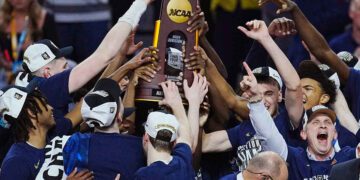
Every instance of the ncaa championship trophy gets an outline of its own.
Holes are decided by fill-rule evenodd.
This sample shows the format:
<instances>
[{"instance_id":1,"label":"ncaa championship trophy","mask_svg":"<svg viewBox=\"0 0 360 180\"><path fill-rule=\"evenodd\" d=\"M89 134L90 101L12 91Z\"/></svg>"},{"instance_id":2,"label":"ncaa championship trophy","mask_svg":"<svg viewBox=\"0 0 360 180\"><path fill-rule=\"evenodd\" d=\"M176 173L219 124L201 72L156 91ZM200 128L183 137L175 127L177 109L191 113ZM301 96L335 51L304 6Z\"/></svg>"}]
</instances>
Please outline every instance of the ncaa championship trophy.
<instances>
[{"instance_id":1,"label":"ncaa championship trophy","mask_svg":"<svg viewBox=\"0 0 360 180\"><path fill-rule=\"evenodd\" d=\"M160 70L150 82L139 80L136 91L135 99L137 110L136 116L137 122L146 120L147 114L152 111L160 109L158 102L163 99L163 93L159 83L169 80L175 81L179 81L180 73L191 84L193 80L193 73L187 69L184 64L184 59L189 58L190 54L194 50L194 46L198 44L198 31L191 33L186 30L188 27L187 23L192 13L195 9L197 4L197 0L162 0L160 16L160 19L156 21L154 31L153 46L159 48L159 59L158 63L161 68ZM182 97L184 97L182 87L179 87L180 92Z\"/></svg>"}]
</instances>

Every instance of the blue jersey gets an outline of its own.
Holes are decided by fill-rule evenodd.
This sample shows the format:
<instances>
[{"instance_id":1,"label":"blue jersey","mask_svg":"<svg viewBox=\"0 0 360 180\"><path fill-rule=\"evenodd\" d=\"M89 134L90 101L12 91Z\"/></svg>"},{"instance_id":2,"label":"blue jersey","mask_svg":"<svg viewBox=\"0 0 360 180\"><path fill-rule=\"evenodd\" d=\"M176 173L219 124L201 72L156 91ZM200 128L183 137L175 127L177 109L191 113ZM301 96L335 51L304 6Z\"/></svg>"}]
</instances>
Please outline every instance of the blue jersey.
<instances>
[{"instance_id":1,"label":"blue jersey","mask_svg":"<svg viewBox=\"0 0 360 180\"><path fill-rule=\"evenodd\" d=\"M351 110L356 119L359 121L360 117L360 74L360 70L356 70L352 68L351 67L349 77L347 81L346 85L343 91L344 95L347 99Z\"/></svg>"},{"instance_id":2,"label":"blue jersey","mask_svg":"<svg viewBox=\"0 0 360 180\"><path fill-rule=\"evenodd\" d=\"M142 143L142 139L138 137L126 135L122 135L118 133L103 133L98 132L91 134L83 134L77 133L71 136L67 142L63 150L64 158L64 167L67 174L71 173L76 166L79 169L87 169L94 172L94 179L115 179L116 175L120 173L122 180L127 180L134 179L135 172L140 168L146 166L146 159L143 150Z\"/></svg>"},{"instance_id":3,"label":"blue jersey","mask_svg":"<svg viewBox=\"0 0 360 180\"><path fill-rule=\"evenodd\" d=\"M172 152L172 159L169 164L165 164L165 163L161 161L157 161L153 163L146 167L141 168L136 172L135 179L142 179L146 180L150 179L163 180L175 179L180 180L187 180L194 179L195 175L192 165L192 153L189 145L183 143L179 143L175 145L175 146Z\"/></svg>"},{"instance_id":4,"label":"blue jersey","mask_svg":"<svg viewBox=\"0 0 360 180\"><path fill-rule=\"evenodd\" d=\"M39 149L35 148L24 142L20 143L16 143L12 145L3 162L0 173L0 179L8 180L12 179L27 180L33 180L36 176L40 169L44 161L45 157L45 149Z\"/></svg>"},{"instance_id":5,"label":"blue jersey","mask_svg":"<svg viewBox=\"0 0 360 180\"><path fill-rule=\"evenodd\" d=\"M309 160L306 150L300 147L296 148L288 146L288 154L287 161L289 164L288 168L289 174L289 179L294 180L307 180L324 179L328 179L330 172L331 168L334 164L346 161L352 159L356 158L355 149L348 147L342 148L341 152L336 152L334 157L330 160L324 161L319 161Z\"/></svg>"},{"instance_id":6,"label":"blue jersey","mask_svg":"<svg viewBox=\"0 0 360 180\"><path fill-rule=\"evenodd\" d=\"M232 168L234 172L242 171L247 167L248 161L254 157L257 154L263 150L262 146L263 140L259 139L253 136L257 133L256 132L250 120L246 120L241 123L233 128L227 130L227 134L230 142L235 152L235 156L230 163ZM275 117L274 122L278 130L288 144L290 142L296 144L300 144L301 140L297 140L293 137L297 136L292 134L297 133L297 131L292 131L288 114L284 106L280 106L279 114Z\"/></svg>"},{"instance_id":7,"label":"blue jersey","mask_svg":"<svg viewBox=\"0 0 360 180\"><path fill-rule=\"evenodd\" d=\"M353 54L358 46L358 45L352 36L352 28L350 28L347 30L342 34L333 38L330 42L329 44L332 50L336 53L338 53L342 51L347 51Z\"/></svg>"},{"instance_id":8,"label":"blue jersey","mask_svg":"<svg viewBox=\"0 0 360 180\"><path fill-rule=\"evenodd\" d=\"M71 71L71 69L68 70L64 71L49 78L42 78L36 77L40 79L39 80L38 87L42 94L47 98L48 102L54 109L54 115L55 119L57 119L63 117L68 111L68 105L71 100L71 98L69 92L69 78Z\"/></svg>"}]
</instances>

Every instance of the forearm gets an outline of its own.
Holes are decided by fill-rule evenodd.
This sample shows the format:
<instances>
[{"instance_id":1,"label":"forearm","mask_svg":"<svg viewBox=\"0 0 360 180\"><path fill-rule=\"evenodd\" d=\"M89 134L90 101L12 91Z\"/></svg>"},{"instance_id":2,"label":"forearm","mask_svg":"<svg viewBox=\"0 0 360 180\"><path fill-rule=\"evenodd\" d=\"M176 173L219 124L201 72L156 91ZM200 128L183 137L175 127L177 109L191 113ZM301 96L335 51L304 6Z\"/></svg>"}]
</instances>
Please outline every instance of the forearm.
<instances>
[{"instance_id":1,"label":"forearm","mask_svg":"<svg viewBox=\"0 0 360 180\"><path fill-rule=\"evenodd\" d=\"M73 128L80 124L82 121L83 123L83 121L82 117L81 112L82 101L83 103L82 99L79 103L77 103L73 109L65 115L65 118L69 119L71 121L72 125Z\"/></svg>"},{"instance_id":2,"label":"forearm","mask_svg":"<svg viewBox=\"0 0 360 180\"><path fill-rule=\"evenodd\" d=\"M100 78L100 79L103 78L110 76L113 73L126 61L126 57L119 53L111 60L111 63L107 65L106 69L103 72Z\"/></svg>"},{"instance_id":3,"label":"forearm","mask_svg":"<svg viewBox=\"0 0 360 180\"><path fill-rule=\"evenodd\" d=\"M188 119L190 126L192 138L192 149L195 150L197 146L199 130L199 114L200 106L198 103L194 103L190 101L189 102L188 115Z\"/></svg>"},{"instance_id":4,"label":"forearm","mask_svg":"<svg viewBox=\"0 0 360 180\"><path fill-rule=\"evenodd\" d=\"M127 38L133 27L133 26L137 24L140 17L146 8L146 3L142 0L136 0L129 9L110 30L94 53L73 69L70 75L69 82L69 92L71 93L75 91L84 85L104 68L116 54L120 49L122 45ZM133 18L129 16L133 14Z\"/></svg>"},{"instance_id":5,"label":"forearm","mask_svg":"<svg viewBox=\"0 0 360 180\"><path fill-rule=\"evenodd\" d=\"M138 82L137 83L137 78L135 78L135 74L133 74L133 75L130 79L130 81L123 100L124 107L135 107L135 92L136 86ZM135 122L135 113L134 113L127 118L127 119L133 122Z\"/></svg>"},{"instance_id":6,"label":"forearm","mask_svg":"<svg viewBox=\"0 0 360 180\"><path fill-rule=\"evenodd\" d=\"M267 51L271 57L276 66L277 69L284 82L287 89L297 91L300 87L300 79L295 69L292 65L287 57L277 45L271 37L272 36L267 37L260 40L259 41Z\"/></svg>"},{"instance_id":7,"label":"forearm","mask_svg":"<svg viewBox=\"0 0 360 180\"><path fill-rule=\"evenodd\" d=\"M231 109L234 109L236 101L236 94L232 88L221 75L214 64L211 62L209 62L207 68L206 76L210 82L211 85L215 87L218 91L222 99L226 102L227 106Z\"/></svg>"},{"instance_id":8,"label":"forearm","mask_svg":"<svg viewBox=\"0 0 360 180\"><path fill-rule=\"evenodd\" d=\"M333 106L334 108L334 110L341 124L342 125L351 132L352 132L355 136L359 129L359 126L355 118L349 108L345 98L343 94L340 90L337 90L337 97L335 102Z\"/></svg>"},{"instance_id":9,"label":"forearm","mask_svg":"<svg viewBox=\"0 0 360 180\"><path fill-rule=\"evenodd\" d=\"M257 103L249 103L250 108L250 112L249 116L253 126L256 132L256 136L260 138L265 140L265 150L268 150L273 151L277 153L282 157L285 159L287 158L287 145L284 139L280 133L279 132L271 116L267 110L263 102L261 101Z\"/></svg>"},{"instance_id":10,"label":"forearm","mask_svg":"<svg viewBox=\"0 0 360 180\"><path fill-rule=\"evenodd\" d=\"M193 150L192 143L192 137L190 125L185 111L184 107L181 102L180 104L174 105L171 108L174 115L179 122L180 126L179 127L179 134L178 132L179 138L183 139L186 143L188 143L192 150Z\"/></svg>"},{"instance_id":11,"label":"forearm","mask_svg":"<svg viewBox=\"0 0 360 180\"><path fill-rule=\"evenodd\" d=\"M228 76L226 69L221 59L215 50L211 45L206 38L204 36L200 38L200 44L201 46L209 57L212 62L213 62L220 73L224 78L227 78Z\"/></svg>"},{"instance_id":12,"label":"forearm","mask_svg":"<svg viewBox=\"0 0 360 180\"><path fill-rule=\"evenodd\" d=\"M118 82L127 75L127 73L131 70L128 64L125 64L119 68L114 72L110 75L107 77L112 79L117 82Z\"/></svg>"},{"instance_id":13,"label":"forearm","mask_svg":"<svg viewBox=\"0 0 360 180\"><path fill-rule=\"evenodd\" d=\"M307 45L311 53L321 62L328 65L339 74L340 79L345 82L348 78L349 72L347 65L339 59L335 53L331 50L326 40L325 39L308 20L305 16L296 5L292 13L293 17L296 24L297 29L300 35L303 40Z\"/></svg>"}]
</instances>

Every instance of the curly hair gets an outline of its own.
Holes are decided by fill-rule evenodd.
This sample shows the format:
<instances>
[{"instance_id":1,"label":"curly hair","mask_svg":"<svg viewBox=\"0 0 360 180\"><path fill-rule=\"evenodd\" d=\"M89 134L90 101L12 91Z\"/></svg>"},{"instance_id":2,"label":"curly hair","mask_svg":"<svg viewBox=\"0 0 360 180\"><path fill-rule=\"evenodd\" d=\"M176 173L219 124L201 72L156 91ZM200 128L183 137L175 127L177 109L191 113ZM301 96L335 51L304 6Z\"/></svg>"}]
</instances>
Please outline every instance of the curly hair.
<instances>
[{"instance_id":1,"label":"curly hair","mask_svg":"<svg viewBox=\"0 0 360 180\"><path fill-rule=\"evenodd\" d=\"M14 135L16 141L27 141L29 138L29 133L32 128L36 129L36 127L32 124L31 119L32 118L37 118L38 113L42 113L41 106L44 106L47 112L47 101L45 97L38 90L34 90L34 91L28 94L22 109L18 117L19 118L14 118L8 115L5 115L5 120L9 122L11 126L10 125L10 129ZM40 103L37 102L39 101ZM34 116L36 117L31 117Z\"/></svg>"}]
</instances>

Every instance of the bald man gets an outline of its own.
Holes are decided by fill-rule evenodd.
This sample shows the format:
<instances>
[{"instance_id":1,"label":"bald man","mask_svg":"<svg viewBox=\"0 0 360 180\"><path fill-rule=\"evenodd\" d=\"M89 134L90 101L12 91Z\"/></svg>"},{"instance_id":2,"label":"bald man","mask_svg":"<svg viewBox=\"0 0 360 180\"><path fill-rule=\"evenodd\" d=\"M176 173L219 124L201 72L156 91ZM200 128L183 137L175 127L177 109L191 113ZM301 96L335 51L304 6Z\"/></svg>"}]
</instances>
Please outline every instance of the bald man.
<instances>
[{"instance_id":1,"label":"bald man","mask_svg":"<svg viewBox=\"0 0 360 180\"><path fill-rule=\"evenodd\" d=\"M231 174L220 179L223 180L235 180L233 179L242 180L277 180L287 180L288 178L288 172L286 163L277 153L270 151L266 151L258 154L252 158L249 162L248 166L244 171L237 174Z\"/></svg>"}]
</instances>

